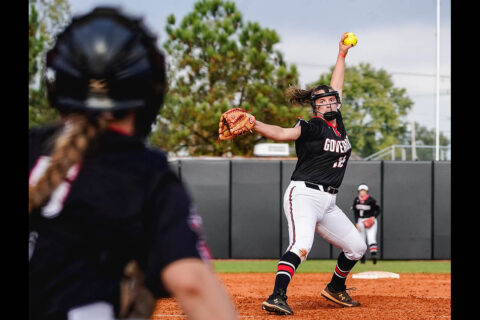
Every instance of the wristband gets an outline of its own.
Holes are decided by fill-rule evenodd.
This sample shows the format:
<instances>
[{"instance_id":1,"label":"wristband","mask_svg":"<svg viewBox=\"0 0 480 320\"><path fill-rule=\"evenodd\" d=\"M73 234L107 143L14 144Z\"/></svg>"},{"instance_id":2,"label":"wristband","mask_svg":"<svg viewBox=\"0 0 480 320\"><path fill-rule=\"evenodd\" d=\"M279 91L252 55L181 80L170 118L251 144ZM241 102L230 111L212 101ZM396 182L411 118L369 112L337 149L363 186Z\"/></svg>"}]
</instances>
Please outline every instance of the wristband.
<instances>
[{"instance_id":1,"label":"wristband","mask_svg":"<svg viewBox=\"0 0 480 320\"><path fill-rule=\"evenodd\" d=\"M346 54L344 55L340 53L338 55L344 58L346 57Z\"/></svg>"}]
</instances>

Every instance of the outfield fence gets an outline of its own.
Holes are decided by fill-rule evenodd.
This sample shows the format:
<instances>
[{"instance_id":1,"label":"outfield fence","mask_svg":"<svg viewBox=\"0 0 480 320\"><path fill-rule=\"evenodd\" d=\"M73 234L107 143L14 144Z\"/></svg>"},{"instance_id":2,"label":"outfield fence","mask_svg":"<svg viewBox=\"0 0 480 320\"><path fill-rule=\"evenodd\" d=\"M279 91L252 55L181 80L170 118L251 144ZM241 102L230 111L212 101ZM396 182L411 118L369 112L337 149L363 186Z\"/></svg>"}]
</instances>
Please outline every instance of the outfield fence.
<instances>
[{"instance_id":1,"label":"outfield fence","mask_svg":"<svg viewBox=\"0 0 480 320\"><path fill-rule=\"evenodd\" d=\"M288 235L287 224L283 211L283 194L288 184L296 163L296 159L191 158L170 160L170 165L185 184L196 205L203 220L205 234L214 259L278 259L288 247ZM337 197L337 204L353 222L353 213L350 208L357 193L357 186L361 183L365 183L369 186L371 195L381 203L381 213L378 218L379 226L377 236L380 258L386 260L412 260L425 259L442 260L451 258L451 161L360 161L351 160L348 164L343 182ZM309 255L309 259L336 259L340 251L316 234L312 250Z\"/></svg>"}]
</instances>

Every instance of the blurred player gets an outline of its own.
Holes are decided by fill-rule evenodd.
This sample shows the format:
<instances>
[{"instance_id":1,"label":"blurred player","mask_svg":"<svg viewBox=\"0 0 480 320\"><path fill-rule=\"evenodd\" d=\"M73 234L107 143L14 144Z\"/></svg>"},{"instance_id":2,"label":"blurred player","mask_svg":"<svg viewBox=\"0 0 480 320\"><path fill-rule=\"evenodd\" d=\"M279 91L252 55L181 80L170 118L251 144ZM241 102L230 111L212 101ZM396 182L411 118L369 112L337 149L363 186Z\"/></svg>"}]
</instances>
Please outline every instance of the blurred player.
<instances>
[{"instance_id":1,"label":"blurred player","mask_svg":"<svg viewBox=\"0 0 480 320\"><path fill-rule=\"evenodd\" d=\"M368 192L368 187L365 183L358 186L358 194L354 199L352 208L354 215L355 225L360 232L362 236L366 240L373 264L376 264L378 247L376 239L377 235L377 221L376 219L380 213L380 208L379 204ZM365 255L361 258L361 263L365 263Z\"/></svg>"},{"instance_id":2,"label":"blurred player","mask_svg":"<svg viewBox=\"0 0 480 320\"><path fill-rule=\"evenodd\" d=\"M138 18L130 17L113 8L100 7L85 15L76 17L57 38L54 46L48 53L46 78L49 101L61 113L62 123L30 130L29 138L29 319L109 320L116 318L150 319L158 297L171 295L175 297L189 319L237 319L235 308L223 286L214 273L209 261L209 253L201 229L201 219L184 187L169 167L164 152L146 146L144 142L162 104L167 85L164 56L156 47L156 39Z\"/></svg>"},{"instance_id":3,"label":"blurred player","mask_svg":"<svg viewBox=\"0 0 480 320\"><path fill-rule=\"evenodd\" d=\"M298 160L289 185L284 195L284 212L288 221L289 237L289 245L278 264L273 292L262 304L263 310L292 316L293 311L287 303L287 288L294 274L301 262L306 260L312 246L315 232L334 245L342 249L330 282L321 293L325 298L345 307L353 307L361 305L349 296L345 283L349 272L366 251L366 244L353 224L336 204L336 195L343 179L347 163L351 153L351 148L340 111L345 69L345 58L352 45L343 44L346 34L342 34L339 44L339 50L330 85L321 85L305 90L295 87L289 88L286 93L291 103L308 104L312 107L313 118L308 121L299 119L293 128L285 128L256 121L254 130L269 139L280 141L294 141Z\"/></svg>"}]
</instances>

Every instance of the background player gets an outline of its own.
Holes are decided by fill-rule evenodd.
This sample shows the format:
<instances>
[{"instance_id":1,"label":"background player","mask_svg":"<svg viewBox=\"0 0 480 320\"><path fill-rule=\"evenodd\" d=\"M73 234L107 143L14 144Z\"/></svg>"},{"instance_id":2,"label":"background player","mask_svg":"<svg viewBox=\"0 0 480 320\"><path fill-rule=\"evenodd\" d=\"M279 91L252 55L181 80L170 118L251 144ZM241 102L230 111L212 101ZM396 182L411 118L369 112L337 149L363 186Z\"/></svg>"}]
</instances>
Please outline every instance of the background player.
<instances>
[{"instance_id":1,"label":"background player","mask_svg":"<svg viewBox=\"0 0 480 320\"><path fill-rule=\"evenodd\" d=\"M156 48L156 39L139 19L127 16L111 8L97 8L90 13L75 18L58 37L54 46L47 54L47 86L50 103L62 114L62 123L31 130L29 136L29 319L55 319L98 320L124 318L149 319L157 297L170 294L175 297L189 319L237 319L235 309L227 293L208 262L209 254L201 229L201 219L181 182L170 169L164 152L146 147L144 141L163 102L166 87L164 55Z\"/></svg>"},{"instance_id":2,"label":"background player","mask_svg":"<svg viewBox=\"0 0 480 320\"><path fill-rule=\"evenodd\" d=\"M354 199L352 208L354 215L355 225L360 232L362 236L366 240L373 264L376 264L378 247L376 239L377 233L377 221L376 219L380 213L380 208L379 204L368 192L368 187L365 183L358 186L358 194ZM361 263L365 263L365 255L361 258Z\"/></svg>"},{"instance_id":3,"label":"background player","mask_svg":"<svg viewBox=\"0 0 480 320\"><path fill-rule=\"evenodd\" d=\"M288 221L289 237L289 245L278 264L273 293L262 304L262 308L270 312L289 315L294 313L287 303L287 287L300 263L305 260L312 247L315 231L329 242L342 249L330 282L322 292L322 296L342 306L350 307L359 306L359 302L353 300L346 291L345 281L350 271L366 250L366 245L354 225L336 204L336 194L343 179L347 163L351 153L351 148L343 122L340 110L345 68L345 57L352 45L342 44L347 34L343 34L339 43L339 51L331 79L330 86L322 85L306 90L295 87L289 88L286 94L291 103L310 104L313 110L313 118L308 121L300 119L293 128L285 128L256 121L254 130L269 139L280 141L294 141L298 160L289 185L284 195L284 212Z\"/></svg>"}]
</instances>

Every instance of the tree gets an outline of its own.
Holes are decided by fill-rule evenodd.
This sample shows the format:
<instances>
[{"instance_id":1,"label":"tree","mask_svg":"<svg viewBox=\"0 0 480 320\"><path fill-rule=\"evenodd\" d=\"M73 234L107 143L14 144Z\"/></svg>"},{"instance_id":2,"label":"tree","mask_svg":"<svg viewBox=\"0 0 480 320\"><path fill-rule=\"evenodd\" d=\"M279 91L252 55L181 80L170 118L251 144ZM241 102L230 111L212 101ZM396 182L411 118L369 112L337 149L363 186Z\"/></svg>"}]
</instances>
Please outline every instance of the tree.
<instances>
[{"instance_id":1,"label":"tree","mask_svg":"<svg viewBox=\"0 0 480 320\"><path fill-rule=\"evenodd\" d=\"M416 144L420 145L425 145L432 146L436 145L436 133L435 129L429 129L425 126L421 126L419 123L415 122L415 138ZM450 145L450 140L444 135L440 131L439 142L439 146L446 146ZM411 143L411 131L403 140L407 143Z\"/></svg>"},{"instance_id":2,"label":"tree","mask_svg":"<svg viewBox=\"0 0 480 320\"><path fill-rule=\"evenodd\" d=\"M45 88L41 76L44 71L44 62L43 58L45 51L51 44L53 39L53 35L59 31L70 17L70 8L67 0L29 0L29 99L29 128L58 119L58 113L53 109L48 107Z\"/></svg>"},{"instance_id":3,"label":"tree","mask_svg":"<svg viewBox=\"0 0 480 320\"><path fill-rule=\"evenodd\" d=\"M406 89L395 87L390 75L384 69L376 70L368 63L361 63L357 66L346 67L345 80L343 91L342 112L347 133L352 146L352 152L364 157L372 154L393 144L398 144L406 131L406 123L402 117L406 116L414 103L406 94ZM330 73L322 74L316 83L330 83L332 68Z\"/></svg>"},{"instance_id":4,"label":"tree","mask_svg":"<svg viewBox=\"0 0 480 320\"><path fill-rule=\"evenodd\" d=\"M175 26L176 19L172 14L168 17L166 29L168 37L163 46L168 54L169 64L168 76L169 80L169 92L166 97L165 104L151 138L151 144L161 146L164 150L176 153L186 149L190 155L223 155L229 152L234 155L252 155L254 144L267 139L255 133L245 135L232 141L218 142L218 122L222 113L233 107L243 108L255 115L258 120L287 127L294 125L299 114L307 117L309 109L289 106L284 96L285 89L298 82L298 74L295 65L287 67L282 55L274 46L281 40L274 30L263 28L256 22L243 22L241 14L233 2L218 0L202 0L195 3L193 11L185 16L179 26Z\"/></svg>"},{"instance_id":5,"label":"tree","mask_svg":"<svg viewBox=\"0 0 480 320\"><path fill-rule=\"evenodd\" d=\"M436 151L434 148L422 148L422 146L436 146L436 135L435 128L430 129L415 122L415 142L416 148L415 152L418 160L431 160L435 159L435 155ZM439 146L450 146L450 140L444 134L440 132L440 137ZM410 129L404 136L402 140L403 144L411 145L412 141L412 133Z\"/></svg>"}]
</instances>

